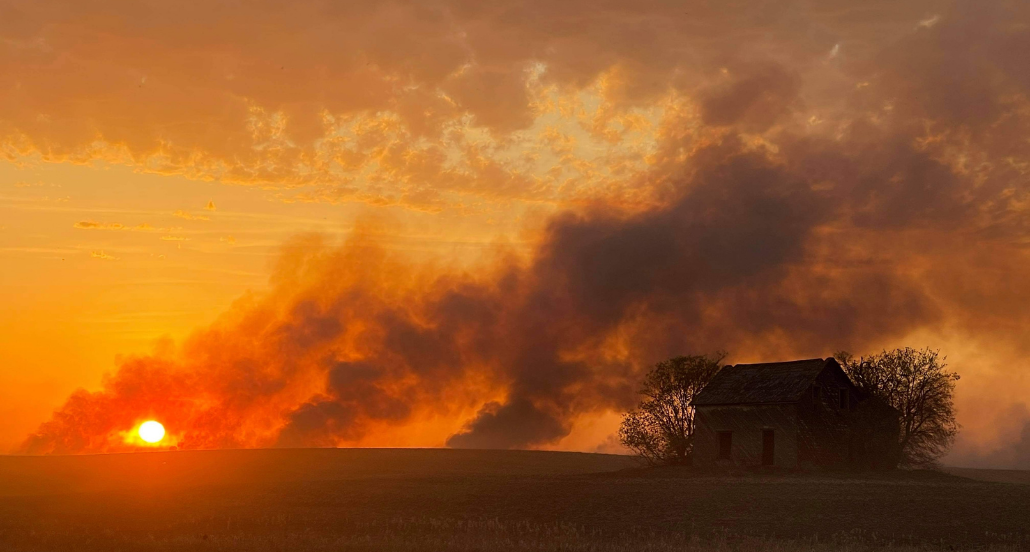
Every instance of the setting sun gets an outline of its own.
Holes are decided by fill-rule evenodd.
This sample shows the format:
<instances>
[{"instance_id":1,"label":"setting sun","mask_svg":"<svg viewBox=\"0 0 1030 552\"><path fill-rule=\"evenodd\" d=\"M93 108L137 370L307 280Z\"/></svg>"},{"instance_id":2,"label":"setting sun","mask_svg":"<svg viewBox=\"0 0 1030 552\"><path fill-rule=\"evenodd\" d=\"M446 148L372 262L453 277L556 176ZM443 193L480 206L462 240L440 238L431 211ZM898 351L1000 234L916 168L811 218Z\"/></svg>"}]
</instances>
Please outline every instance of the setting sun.
<instances>
[{"instance_id":1,"label":"setting sun","mask_svg":"<svg viewBox=\"0 0 1030 552\"><path fill-rule=\"evenodd\" d=\"M99 552L118 549L202 551L363 549L367 552L597 550L834 552L1030 552L1030 136L1030 0L180 0L0 0L0 541L0 551Z\"/></svg>"},{"instance_id":2,"label":"setting sun","mask_svg":"<svg viewBox=\"0 0 1030 552\"><path fill-rule=\"evenodd\" d=\"M165 434L165 430L162 424L156 421L146 421L139 427L138 432L140 438L148 443L156 443L162 440Z\"/></svg>"}]
</instances>

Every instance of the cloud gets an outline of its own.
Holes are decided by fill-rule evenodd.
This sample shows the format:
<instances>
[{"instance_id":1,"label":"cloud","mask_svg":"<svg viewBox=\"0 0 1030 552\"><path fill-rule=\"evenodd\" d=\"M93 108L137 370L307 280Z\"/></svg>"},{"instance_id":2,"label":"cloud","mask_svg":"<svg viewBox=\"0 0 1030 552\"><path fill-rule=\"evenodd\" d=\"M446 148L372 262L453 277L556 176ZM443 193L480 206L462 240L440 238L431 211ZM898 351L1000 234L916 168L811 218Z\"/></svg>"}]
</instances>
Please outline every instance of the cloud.
<instances>
[{"instance_id":1,"label":"cloud","mask_svg":"<svg viewBox=\"0 0 1030 552\"><path fill-rule=\"evenodd\" d=\"M171 214L174 216L187 220L197 220L206 221L210 220L210 217L202 215L194 215L182 210L177 210Z\"/></svg>"},{"instance_id":2,"label":"cloud","mask_svg":"<svg viewBox=\"0 0 1030 552\"><path fill-rule=\"evenodd\" d=\"M143 223L133 226L115 222L99 222L91 220L84 220L74 223L73 227L77 229L88 230L104 230L119 231L142 232L171 232L183 230L181 227L155 227L148 223Z\"/></svg>"},{"instance_id":3,"label":"cloud","mask_svg":"<svg viewBox=\"0 0 1030 552\"><path fill-rule=\"evenodd\" d=\"M115 261L120 258L109 255L102 250L92 250L91 253L91 258L108 261Z\"/></svg>"},{"instance_id":4,"label":"cloud","mask_svg":"<svg viewBox=\"0 0 1030 552\"><path fill-rule=\"evenodd\" d=\"M459 2L386 4L359 9L303 0L289 13L269 4L249 5L229 18L219 17L207 3L189 1L144 11L107 6L125 20L117 26L67 3L17 1L11 7L21 23L2 32L18 44L46 44L46 48L6 48L0 51L8 86L0 87L0 138L10 156L37 154L51 160L99 159L130 164L142 170L280 188L309 187L306 200L370 202L437 211L484 200L547 202L568 206L586 200L609 200L614 187L629 185L606 170L610 149L641 148L625 158L643 159L670 128L654 124L683 110L700 109L704 122L763 133L792 113L806 121L815 116L829 128L845 128L853 115L880 112L890 102L912 122L978 121L993 129L999 143L1025 127L1020 90L1027 90L1020 54L1026 31L1010 22L1026 20L1026 8L1013 1L877 3L861 18L838 16L851 6L839 0L819 7L796 5L793 18L765 18L759 6L722 5L688 9L662 2L614 3L601 8L578 0L570 3L502 2L473 7ZM546 152L531 137L556 124L583 143L563 165L583 167L576 179L553 175L553 163L523 163ZM838 46L847 51L847 63L824 63ZM959 148L964 137L951 133L942 139ZM227 42L211 39L211 19ZM273 36L257 36L251 29L272 27ZM76 101L59 91L79 90ZM859 94L854 87L859 82L871 83ZM138 56L152 60L141 68ZM638 186L626 194L645 194Z\"/></svg>"},{"instance_id":5,"label":"cloud","mask_svg":"<svg viewBox=\"0 0 1030 552\"><path fill-rule=\"evenodd\" d=\"M757 149L734 135L700 148L678 165L663 166L652 178L670 177L675 186L667 203L632 215L600 205L551 217L530 257L524 262L503 252L475 272L443 271L386 254L379 233L360 231L341 247L329 246L316 236L297 240L285 249L268 294L244 298L211 327L197 331L178 351L126 360L101 391L77 394L24 444L28 452L116 451L121 445L110 437L142 416L156 416L175 429L180 447L341 445L377 442L378 435L429 419L452 420L435 443L466 447L530 447L555 443L569 433L578 417L626 408L634 402L637 379L650 363L676 353L721 349L780 358L827 355L839 348L863 350L941 321L954 301L929 288L914 269L927 263L946 282L953 259L914 255L897 237L905 234L927 252L949 231L981 232L979 213L960 193L962 177L917 148L859 129L838 139L781 138L779 152ZM971 253L953 241L948 244L951 255ZM936 186L932 201L914 191ZM889 166L893 179L878 178Z\"/></svg>"},{"instance_id":6,"label":"cloud","mask_svg":"<svg viewBox=\"0 0 1030 552\"><path fill-rule=\"evenodd\" d=\"M99 391L74 393L24 444L29 453L120 450L115 436L143 416L159 417L185 448L379 444L412 431L418 444L498 448L552 446L574 430L578 420L632 406L639 378L651 363L675 354L728 350L740 361L826 356L842 348L859 353L929 335L961 336L955 347L989 334L992 341L966 360L988 359L995 371L955 366L978 385L963 401L990 400L1000 390L1017 388L1021 365L1004 361L1001 348L1030 353L1029 287L1021 277L1030 267L1028 57L1030 9L1024 3L995 0L983 3L878 2L858 18L839 16L850 4L799 5L788 18L764 17L756 7L655 4L518 3L346 6L247 7L226 20L214 41L193 3L148 13L129 10L117 27L65 5L56 24L33 2L19 5L54 52L3 50L24 88L1 87L0 115L9 143L59 159L77 159L102 136L111 158L169 173L291 189L283 196L306 201L360 201L440 212L466 205L501 211L516 204L548 206L524 254L498 247L471 269L416 261L393 252L381 234L359 227L343 245L307 235L286 245L265 292L245 295L217 321L174 348L124 360ZM148 56L146 87L135 86L141 72L126 52ZM83 89L75 103L45 92ZM37 119L44 112L71 123L59 127ZM180 57L184 36L191 43L191 56ZM932 25L913 25L939 11Z\"/></svg>"},{"instance_id":7,"label":"cloud","mask_svg":"<svg viewBox=\"0 0 1030 552\"><path fill-rule=\"evenodd\" d=\"M75 222L74 227L80 229L116 230L123 230L129 228L119 223L104 223L88 220L86 221Z\"/></svg>"},{"instance_id":8,"label":"cloud","mask_svg":"<svg viewBox=\"0 0 1030 552\"><path fill-rule=\"evenodd\" d=\"M717 86L705 96L701 104L703 122L710 125L739 125L743 130L760 132L767 129L784 116L790 113L800 91L800 79L778 64L768 63L760 65L736 68L728 82Z\"/></svg>"},{"instance_id":9,"label":"cloud","mask_svg":"<svg viewBox=\"0 0 1030 552\"><path fill-rule=\"evenodd\" d=\"M926 19L919 21L917 27L930 28L937 24L941 19L940 15L934 15Z\"/></svg>"},{"instance_id":10,"label":"cloud","mask_svg":"<svg viewBox=\"0 0 1030 552\"><path fill-rule=\"evenodd\" d=\"M90 220L77 221L73 226L78 229L93 230L139 231L145 232L156 231L166 231L167 229L156 228L146 222L135 226L130 226L119 223L98 222Z\"/></svg>"}]
</instances>

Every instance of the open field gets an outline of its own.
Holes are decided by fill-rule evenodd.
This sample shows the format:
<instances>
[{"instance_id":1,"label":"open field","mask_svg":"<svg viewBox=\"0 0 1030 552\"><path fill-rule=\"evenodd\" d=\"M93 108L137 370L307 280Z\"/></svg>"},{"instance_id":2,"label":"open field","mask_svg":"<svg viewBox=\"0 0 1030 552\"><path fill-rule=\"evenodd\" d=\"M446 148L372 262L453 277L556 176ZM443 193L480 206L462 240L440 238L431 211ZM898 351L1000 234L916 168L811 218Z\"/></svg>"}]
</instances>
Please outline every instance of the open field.
<instances>
[{"instance_id":1,"label":"open field","mask_svg":"<svg viewBox=\"0 0 1030 552\"><path fill-rule=\"evenodd\" d=\"M953 475L961 477L984 481L1030 485L1030 471L1024 470L992 469L958 468L954 467L949 467L944 470Z\"/></svg>"},{"instance_id":2,"label":"open field","mask_svg":"<svg viewBox=\"0 0 1030 552\"><path fill-rule=\"evenodd\" d=\"M992 550L1030 549L1030 485L981 481L946 474L922 473L839 477L806 475L718 476L681 469L640 470L627 457L569 453L435 450L304 450L179 452L69 457L0 457L0 550L211 550L599 550L898 550L987 547ZM962 475L997 479L991 471L965 470Z\"/></svg>"}]
</instances>

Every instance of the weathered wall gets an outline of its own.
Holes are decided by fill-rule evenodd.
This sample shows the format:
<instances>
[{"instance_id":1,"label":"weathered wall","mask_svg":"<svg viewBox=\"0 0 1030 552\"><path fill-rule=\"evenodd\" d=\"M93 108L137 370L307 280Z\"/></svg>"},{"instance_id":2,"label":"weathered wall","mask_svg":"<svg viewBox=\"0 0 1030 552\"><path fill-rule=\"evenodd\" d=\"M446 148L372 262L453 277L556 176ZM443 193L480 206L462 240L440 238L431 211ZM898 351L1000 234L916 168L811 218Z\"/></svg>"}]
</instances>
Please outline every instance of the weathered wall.
<instances>
[{"instance_id":1,"label":"weathered wall","mask_svg":"<svg viewBox=\"0 0 1030 552\"><path fill-rule=\"evenodd\" d=\"M697 406L693 459L694 464L700 466L760 466L762 461L762 431L769 428L775 431L774 467L835 468L887 469L896 465L897 419L894 410L868 399L860 403L853 387L844 372L834 367L823 370L796 403L788 404ZM719 460L719 431L733 432L731 456L729 460ZM849 395L845 405L840 402L840 390L846 390Z\"/></svg>"},{"instance_id":2,"label":"weathered wall","mask_svg":"<svg viewBox=\"0 0 1030 552\"><path fill-rule=\"evenodd\" d=\"M798 405L798 463L800 467L830 467L847 465L852 454L851 433L849 425L851 416L850 405L856 400L849 384L841 372L826 369L816 379L815 384L819 386L819 401L814 400L814 393L809 393ZM838 399L840 389L848 389L851 398L848 409L842 409Z\"/></svg>"},{"instance_id":3,"label":"weathered wall","mask_svg":"<svg viewBox=\"0 0 1030 552\"><path fill-rule=\"evenodd\" d=\"M879 470L896 468L900 459L900 434L899 413L881 400L871 397L861 402L852 409L850 418L852 435L852 464L860 468Z\"/></svg>"},{"instance_id":4,"label":"weathered wall","mask_svg":"<svg viewBox=\"0 0 1030 552\"><path fill-rule=\"evenodd\" d=\"M696 466L760 466L762 459L762 431L767 428L775 431L774 466L792 468L798 465L798 428L795 404L776 404L771 405L713 406L697 407L693 459ZM730 461L718 459L719 448L718 431L733 431L731 457Z\"/></svg>"}]
</instances>

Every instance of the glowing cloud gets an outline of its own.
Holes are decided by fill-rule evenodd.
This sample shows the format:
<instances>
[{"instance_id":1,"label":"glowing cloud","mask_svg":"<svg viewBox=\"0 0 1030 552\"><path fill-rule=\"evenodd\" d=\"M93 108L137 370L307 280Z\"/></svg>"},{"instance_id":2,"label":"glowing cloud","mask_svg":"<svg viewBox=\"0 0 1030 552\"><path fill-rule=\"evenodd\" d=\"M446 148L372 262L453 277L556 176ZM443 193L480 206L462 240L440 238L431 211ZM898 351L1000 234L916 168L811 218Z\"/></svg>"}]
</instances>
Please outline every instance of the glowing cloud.
<instances>
[{"instance_id":1,"label":"glowing cloud","mask_svg":"<svg viewBox=\"0 0 1030 552\"><path fill-rule=\"evenodd\" d=\"M856 19L845 0L793 6L789 18L769 18L762 3L711 3L685 13L680 3L519 1L364 4L245 4L212 30L208 3L189 1L122 10L116 19L92 17L75 3L16 2L24 46L0 49L0 154L6 159L125 164L140 172L251 186L303 212L314 203L363 203L371 213L402 212L409 221L509 244L457 263L415 256L417 246L359 226L344 245L304 236L286 244L266 290L246 294L217 320L179 344L125 359L98 390L77 392L23 443L29 453L123 450L121 435L146 415L170 424L181 448L402 443L472 447L560 447L583 419L607 415L631 405L641 370L666 355L727 349L740 361L819 356L898 345L948 345L966 356L947 353L963 376L959 418L996 458L1022 459L1025 448L1005 449L1001 440L1022 435L1023 417L1001 433L989 421L1016 411L1030 388L1021 360L1030 355L1030 283L1030 179L1030 3L999 0L973 3L873 2ZM253 243L246 228L215 227L238 212L218 214L212 199L205 206L212 231ZM80 230L128 230L121 224L81 220Z\"/></svg>"},{"instance_id":2,"label":"glowing cloud","mask_svg":"<svg viewBox=\"0 0 1030 552\"><path fill-rule=\"evenodd\" d=\"M100 260L113 261L119 260L119 258L108 254L101 250L93 250L90 254L92 258Z\"/></svg>"},{"instance_id":3,"label":"glowing cloud","mask_svg":"<svg viewBox=\"0 0 1030 552\"><path fill-rule=\"evenodd\" d=\"M210 220L210 217L202 215L194 215L182 210L177 210L171 214L174 216L187 220L197 220L206 221Z\"/></svg>"}]
</instances>

